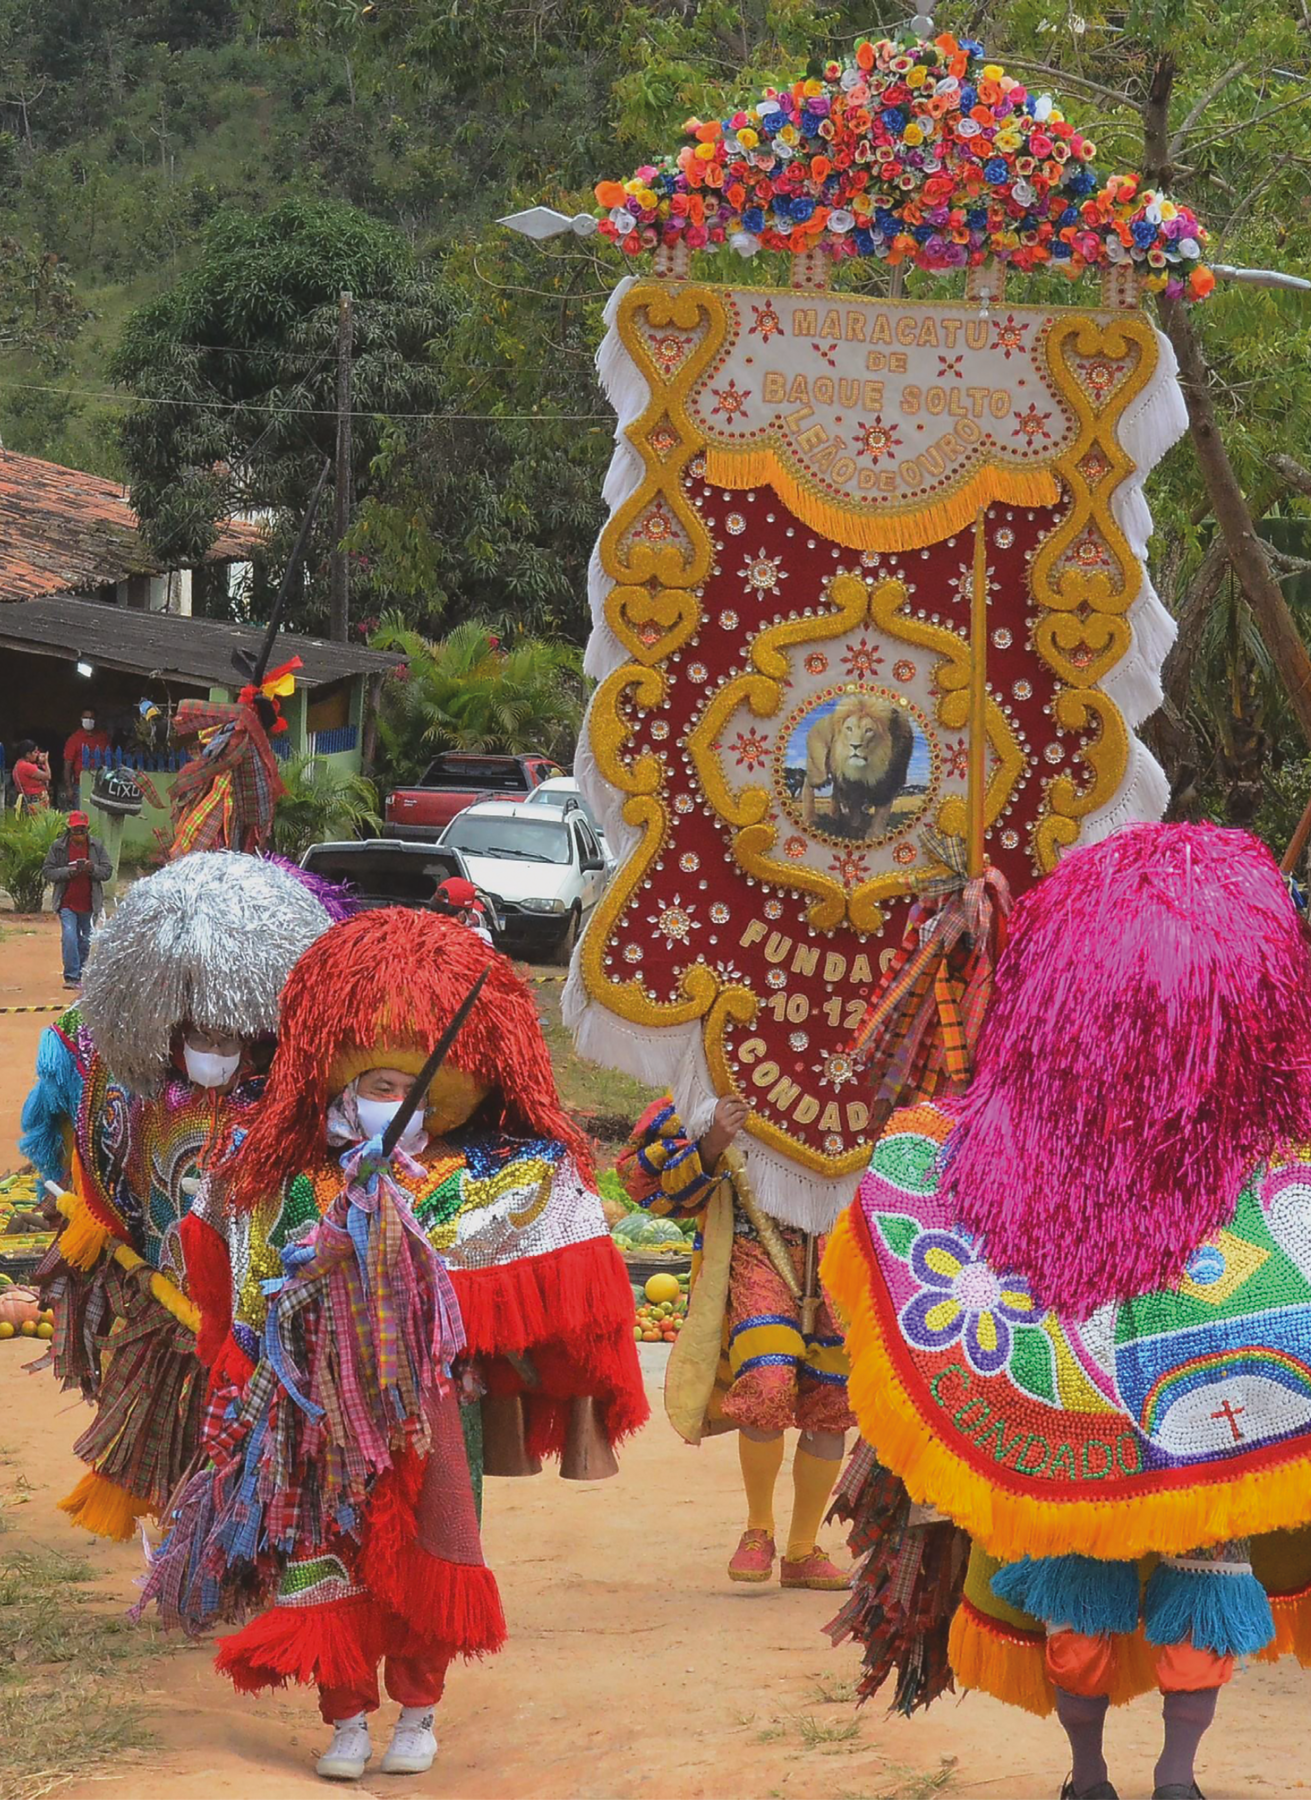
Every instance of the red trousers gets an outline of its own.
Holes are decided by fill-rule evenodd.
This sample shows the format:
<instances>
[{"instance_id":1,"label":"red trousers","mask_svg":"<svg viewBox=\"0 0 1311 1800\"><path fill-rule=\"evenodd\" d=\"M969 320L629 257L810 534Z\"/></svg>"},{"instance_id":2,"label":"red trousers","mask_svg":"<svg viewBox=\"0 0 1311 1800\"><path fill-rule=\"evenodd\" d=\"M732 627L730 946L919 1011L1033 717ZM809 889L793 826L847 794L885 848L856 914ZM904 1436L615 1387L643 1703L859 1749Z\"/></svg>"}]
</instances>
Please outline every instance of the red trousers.
<instances>
[{"instance_id":1,"label":"red trousers","mask_svg":"<svg viewBox=\"0 0 1311 1800\"><path fill-rule=\"evenodd\" d=\"M445 1658L435 1665L423 1659L388 1655L384 1660L384 1679L387 1695L404 1707L432 1707L438 1703L442 1695L447 1664ZM362 1713L377 1711L380 1702L376 1668L369 1685L350 1688L319 1688L320 1717L330 1725Z\"/></svg>"}]
</instances>

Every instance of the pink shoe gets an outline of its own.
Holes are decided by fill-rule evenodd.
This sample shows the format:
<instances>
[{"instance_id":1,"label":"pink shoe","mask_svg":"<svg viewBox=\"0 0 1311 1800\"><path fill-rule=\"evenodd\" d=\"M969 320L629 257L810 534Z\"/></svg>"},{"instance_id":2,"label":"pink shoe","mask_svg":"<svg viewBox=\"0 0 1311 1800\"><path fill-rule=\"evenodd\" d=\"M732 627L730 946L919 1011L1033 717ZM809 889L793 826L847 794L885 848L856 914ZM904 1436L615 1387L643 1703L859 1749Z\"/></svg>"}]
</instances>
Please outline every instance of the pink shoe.
<instances>
[{"instance_id":1,"label":"pink shoe","mask_svg":"<svg viewBox=\"0 0 1311 1800\"><path fill-rule=\"evenodd\" d=\"M775 1551L774 1540L768 1532L759 1528L749 1528L744 1532L728 1566L729 1578L735 1582L764 1583L771 1579Z\"/></svg>"},{"instance_id":2,"label":"pink shoe","mask_svg":"<svg viewBox=\"0 0 1311 1800\"><path fill-rule=\"evenodd\" d=\"M841 1570L816 1545L806 1558L797 1560L782 1559L780 1567L781 1586L821 1590L845 1590L850 1586L849 1576Z\"/></svg>"}]
</instances>

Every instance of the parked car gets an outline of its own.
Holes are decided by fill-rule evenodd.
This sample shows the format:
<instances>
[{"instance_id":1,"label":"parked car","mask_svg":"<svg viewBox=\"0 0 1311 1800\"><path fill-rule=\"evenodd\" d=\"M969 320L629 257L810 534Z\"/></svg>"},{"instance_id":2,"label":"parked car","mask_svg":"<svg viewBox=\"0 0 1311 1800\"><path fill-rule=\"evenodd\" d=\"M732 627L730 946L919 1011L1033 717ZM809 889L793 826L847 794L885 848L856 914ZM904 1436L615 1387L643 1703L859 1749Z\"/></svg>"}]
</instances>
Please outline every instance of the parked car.
<instances>
[{"instance_id":1,"label":"parked car","mask_svg":"<svg viewBox=\"0 0 1311 1800\"><path fill-rule=\"evenodd\" d=\"M432 760L419 785L390 791L384 802L384 835L409 841L436 840L456 815L474 804L501 794L511 798L529 795L542 781L562 775L558 764L537 752L519 756L445 753Z\"/></svg>"},{"instance_id":2,"label":"parked car","mask_svg":"<svg viewBox=\"0 0 1311 1800\"><path fill-rule=\"evenodd\" d=\"M301 866L322 878L345 885L362 908L402 906L440 911L450 910L437 896L441 884L453 876L473 880L462 855L457 849L424 842L408 842L391 839L325 841L310 847L301 858ZM487 896L493 939L500 945L500 918L494 902Z\"/></svg>"},{"instance_id":3,"label":"parked car","mask_svg":"<svg viewBox=\"0 0 1311 1800\"><path fill-rule=\"evenodd\" d=\"M473 805L453 821L441 838L441 847L461 852L472 880L489 894L501 919L505 948L534 960L553 956L565 961L609 878L605 856L586 818L577 809L566 813L553 807L492 801Z\"/></svg>"},{"instance_id":4,"label":"parked car","mask_svg":"<svg viewBox=\"0 0 1311 1800\"><path fill-rule=\"evenodd\" d=\"M556 807L565 812L576 810L583 816L601 847L609 872L613 873L617 859L608 842L604 829L583 797L577 780L571 775L549 778L538 785L527 798L525 805Z\"/></svg>"}]
</instances>

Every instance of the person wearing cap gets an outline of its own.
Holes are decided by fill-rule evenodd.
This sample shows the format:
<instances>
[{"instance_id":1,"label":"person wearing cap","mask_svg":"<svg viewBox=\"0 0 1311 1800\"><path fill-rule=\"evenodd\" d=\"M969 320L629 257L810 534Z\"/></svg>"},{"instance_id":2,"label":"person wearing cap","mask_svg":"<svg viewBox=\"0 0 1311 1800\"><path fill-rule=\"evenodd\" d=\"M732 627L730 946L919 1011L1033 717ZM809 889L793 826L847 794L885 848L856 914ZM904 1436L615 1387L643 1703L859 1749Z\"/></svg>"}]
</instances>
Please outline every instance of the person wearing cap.
<instances>
[{"instance_id":1,"label":"person wearing cap","mask_svg":"<svg viewBox=\"0 0 1311 1800\"><path fill-rule=\"evenodd\" d=\"M54 840L44 860L43 878L54 885L53 908L60 918L64 986L74 989L80 985L82 970L89 951L92 918L103 909L103 884L112 877L111 860L101 841L90 835L88 814L75 810L68 815L68 828Z\"/></svg>"},{"instance_id":2,"label":"person wearing cap","mask_svg":"<svg viewBox=\"0 0 1311 1800\"><path fill-rule=\"evenodd\" d=\"M85 705L82 710L79 729L70 735L64 744L63 757L65 790L72 803L77 802L84 753L104 752L110 749L110 737L108 731L99 728L94 708Z\"/></svg>"},{"instance_id":3,"label":"person wearing cap","mask_svg":"<svg viewBox=\"0 0 1311 1800\"><path fill-rule=\"evenodd\" d=\"M488 945L494 947L494 941L485 905L479 891L470 880L458 876L449 878L439 885L436 897L440 908L476 934Z\"/></svg>"}]
</instances>

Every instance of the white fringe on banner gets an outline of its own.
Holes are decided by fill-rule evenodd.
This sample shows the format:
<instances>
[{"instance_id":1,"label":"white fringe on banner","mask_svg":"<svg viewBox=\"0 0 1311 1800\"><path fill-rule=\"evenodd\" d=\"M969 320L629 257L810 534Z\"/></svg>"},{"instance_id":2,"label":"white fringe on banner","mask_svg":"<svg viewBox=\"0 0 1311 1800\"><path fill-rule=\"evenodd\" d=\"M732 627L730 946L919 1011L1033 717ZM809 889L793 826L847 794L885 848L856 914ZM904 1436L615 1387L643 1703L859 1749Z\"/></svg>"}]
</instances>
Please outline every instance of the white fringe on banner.
<instances>
[{"instance_id":1,"label":"white fringe on banner","mask_svg":"<svg viewBox=\"0 0 1311 1800\"><path fill-rule=\"evenodd\" d=\"M1146 575L1147 541L1153 528L1143 489L1146 476L1187 427L1173 347L1158 331L1159 360L1152 381L1122 417L1119 438L1137 468L1118 488L1113 503L1115 518L1144 570L1142 585L1127 614L1132 633L1132 648L1100 686L1118 707L1131 734L1128 767L1115 796L1081 822L1081 841L1096 841L1124 824L1160 819L1168 800L1168 783L1157 761L1133 733L1161 702L1160 670L1177 629ZM697 1136L706 1130L718 1098L704 1056L700 1021L667 1028L639 1026L622 1019L587 995L576 950L562 999L562 1010L581 1055L615 1068L648 1085L670 1090L687 1127ZM823 1178L745 1134L741 1143L758 1200L774 1218L804 1230L826 1231L853 1193L856 1177ZM643 474L641 461L623 433L649 404L650 388L625 348L615 325L619 301L635 278L628 277L616 289L604 313L608 330L597 354L597 372L616 417L616 444L602 492L610 517L635 493ZM641 835L623 819L624 797L599 775L585 722L574 766L580 789L604 827L622 867L637 847ZM600 565L599 550L592 554L587 585L593 626L585 656L585 670L598 684L629 659L605 619L605 603L613 584Z\"/></svg>"},{"instance_id":2,"label":"white fringe on banner","mask_svg":"<svg viewBox=\"0 0 1311 1800\"><path fill-rule=\"evenodd\" d=\"M1163 696L1159 675L1178 628L1157 595L1148 573L1147 552L1152 522L1144 491L1146 477L1187 428L1187 411L1179 384L1176 357L1170 341L1157 329L1158 361L1152 379L1121 416L1119 441L1135 463L1135 472L1117 486L1111 510L1143 572L1140 588L1127 614L1132 636L1131 649L1099 685L1118 707L1130 733L1128 766L1115 796L1083 820L1080 841L1096 842L1129 823L1161 819L1170 798L1166 774L1148 748L1133 733L1160 706Z\"/></svg>"}]
</instances>

